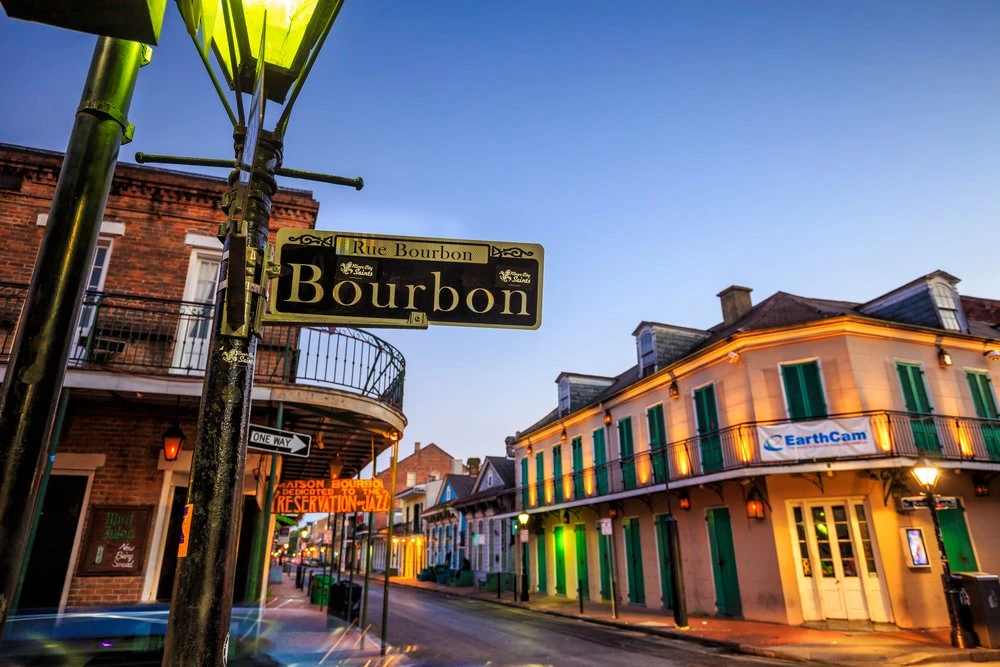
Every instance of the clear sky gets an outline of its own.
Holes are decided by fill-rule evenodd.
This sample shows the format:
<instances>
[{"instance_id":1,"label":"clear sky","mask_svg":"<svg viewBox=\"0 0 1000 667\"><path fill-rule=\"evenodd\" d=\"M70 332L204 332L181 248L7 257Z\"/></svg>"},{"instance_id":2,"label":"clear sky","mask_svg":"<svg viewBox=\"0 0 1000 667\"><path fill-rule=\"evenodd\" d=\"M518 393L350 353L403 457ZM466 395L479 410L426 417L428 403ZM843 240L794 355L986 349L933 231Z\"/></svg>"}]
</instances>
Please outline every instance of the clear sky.
<instances>
[{"instance_id":1,"label":"clear sky","mask_svg":"<svg viewBox=\"0 0 1000 667\"><path fill-rule=\"evenodd\" d=\"M751 286L755 303L780 290L817 297L864 301L939 267L963 279L961 293L1000 298L997 263L1000 163L1000 2L986 1L680 2L348 0L298 103L286 139L285 166L366 178L363 192L295 181L288 186L311 188L321 203L320 229L539 243L546 248L543 324L538 332L439 327L423 331L375 331L401 349L407 360L405 454L415 441L435 442L457 457L502 454L504 437L529 425L556 406L555 378L562 370L612 376L636 363L632 329L644 319L705 329L722 319L716 293L733 283ZM95 38L0 17L0 61L3 65L0 141L64 150ZM131 116L137 131L123 158L137 151L231 158L231 130L171 2L154 63L141 72Z\"/></svg>"}]
</instances>

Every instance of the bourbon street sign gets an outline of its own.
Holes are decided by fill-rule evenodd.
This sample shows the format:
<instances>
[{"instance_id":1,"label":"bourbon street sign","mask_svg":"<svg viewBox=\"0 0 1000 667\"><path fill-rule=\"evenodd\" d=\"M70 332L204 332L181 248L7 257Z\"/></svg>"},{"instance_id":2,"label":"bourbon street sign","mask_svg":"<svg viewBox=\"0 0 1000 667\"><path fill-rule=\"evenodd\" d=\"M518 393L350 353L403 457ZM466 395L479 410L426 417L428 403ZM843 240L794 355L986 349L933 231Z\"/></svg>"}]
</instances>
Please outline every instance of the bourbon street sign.
<instances>
[{"instance_id":1,"label":"bourbon street sign","mask_svg":"<svg viewBox=\"0 0 1000 667\"><path fill-rule=\"evenodd\" d=\"M505 328L538 329L541 318L543 248L536 244L526 244L391 236L307 230L280 229L277 236L276 259L280 272L277 279L271 281L270 306L264 321L272 323L342 324L395 327L426 327L431 324Z\"/></svg>"},{"instance_id":2,"label":"bourbon street sign","mask_svg":"<svg viewBox=\"0 0 1000 667\"><path fill-rule=\"evenodd\" d=\"M327 480L317 479L315 480L300 480L280 483L276 488L272 512L282 514L323 513L387 512L390 505L390 495L380 479L347 479Z\"/></svg>"}]
</instances>

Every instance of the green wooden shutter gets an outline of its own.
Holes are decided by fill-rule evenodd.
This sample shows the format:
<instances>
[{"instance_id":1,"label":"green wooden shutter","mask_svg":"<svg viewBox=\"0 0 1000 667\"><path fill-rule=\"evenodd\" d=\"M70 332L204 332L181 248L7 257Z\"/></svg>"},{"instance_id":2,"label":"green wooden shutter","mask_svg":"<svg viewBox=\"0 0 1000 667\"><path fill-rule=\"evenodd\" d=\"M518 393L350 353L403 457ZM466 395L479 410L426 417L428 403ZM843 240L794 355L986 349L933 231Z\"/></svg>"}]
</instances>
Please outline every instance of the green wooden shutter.
<instances>
[{"instance_id":1,"label":"green wooden shutter","mask_svg":"<svg viewBox=\"0 0 1000 667\"><path fill-rule=\"evenodd\" d=\"M627 490L636 488L636 467L634 457L634 446L632 433L631 418L627 417L618 421L619 453L620 457L624 488Z\"/></svg>"},{"instance_id":2,"label":"green wooden shutter","mask_svg":"<svg viewBox=\"0 0 1000 667\"><path fill-rule=\"evenodd\" d=\"M589 570L587 554L586 535L586 527L582 524L578 524L574 526L575 538L575 552L577 563L577 569L578 587L581 595L584 600L590 600L589 589Z\"/></svg>"},{"instance_id":3,"label":"green wooden shutter","mask_svg":"<svg viewBox=\"0 0 1000 667\"><path fill-rule=\"evenodd\" d=\"M540 506L545 504L544 484L545 480L544 465L544 461L543 454L540 452L535 455L536 471L536 480L535 484L536 488L536 494L537 504Z\"/></svg>"},{"instance_id":4,"label":"green wooden shutter","mask_svg":"<svg viewBox=\"0 0 1000 667\"><path fill-rule=\"evenodd\" d=\"M997 419L1000 415L998 411L989 376L985 373L968 371L966 374L975 407L977 417L984 419Z\"/></svg>"},{"instance_id":5,"label":"green wooden shutter","mask_svg":"<svg viewBox=\"0 0 1000 667\"><path fill-rule=\"evenodd\" d=\"M608 479L607 458L605 436L605 430L601 428L593 430L593 449L596 478L597 495L603 495L608 493Z\"/></svg>"},{"instance_id":6,"label":"green wooden shutter","mask_svg":"<svg viewBox=\"0 0 1000 667\"><path fill-rule=\"evenodd\" d=\"M537 575L537 591L543 594L547 594L546 552L545 545L545 536L544 531L540 531L536 537L536 555L537 561L536 565Z\"/></svg>"},{"instance_id":7,"label":"green wooden shutter","mask_svg":"<svg viewBox=\"0 0 1000 667\"><path fill-rule=\"evenodd\" d=\"M927 391L923 370L916 364L897 362L897 370L900 380L905 405L907 412L918 414L930 414L932 410ZM916 417L911 414L909 418L916 448L926 454L941 454L941 447L936 425L931 417Z\"/></svg>"},{"instance_id":8,"label":"green wooden shutter","mask_svg":"<svg viewBox=\"0 0 1000 667\"><path fill-rule=\"evenodd\" d=\"M658 551L659 570L661 582L661 596L663 607L666 609L673 608L673 593L671 575L671 571L672 565L669 560L669 550L667 528L667 519L666 515L658 515L656 519L657 551Z\"/></svg>"},{"instance_id":9,"label":"green wooden shutter","mask_svg":"<svg viewBox=\"0 0 1000 667\"><path fill-rule=\"evenodd\" d=\"M637 518L631 518L624 521L627 571L629 589L628 594L630 604L645 605L645 595L643 571L641 540L639 522Z\"/></svg>"},{"instance_id":10,"label":"green wooden shutter","mask_svg":"<svg viewBox=\"0 0 1000 667\"><path fill-rule=\"evenodd\" d=\"M790 419L795 420L825 418L828 414L820 376L819 364L816 360L804 363L783 365L781 368Z\"/></svg>"},{"instance_id":11,"label":"green wooden shutter","mask_svg":"<svg viewBox=\"0 0 1000 667\"><path fill-rule=\"evenodd\" d=\"M716 472L723 469L723 461L721 445L721 439L718 433L718 418L714 390L714 385L708 385L695 391L694 395L698 430L699 435L702 471L704 473Z\"/></svg>"},{"instance_id":12,"label":"green wooden shutter","mask_svg":"<svg viewBox=\"0 0 1000 667\"><path fill-rule=\"evenodd\" d=\"M573 488L574 499L580 499L585 497L583 465L582 437L577 437L572 440L571 446L572 450Z\"/></svg>"},{"instance_id":13,"label":"green wooden shutter","mask_svg":"<svg viewBox=\"0 0 1000 667\"><path fill-rule=\"evenodd\" d=\"M555 593L558 595L566 595L566 579L565 556L564 531L563 526L556 526L553 530L555 570L556 570Z\"/></svg>"},{"instance_id":14,"label":"green wooden shutter","mask_svg":"<svg viewBox=\"0 0 1000 667\"><path fill-rule=\"evenodd\" d=\"M602 600L611 600L611 580L610 576L611 566L611 557L609 545L610 538L600 533L599 526L598 529L599 561L600 571L600 596Z\"/></svg>"},{"instance_id":15,"label":"green wooden shutter","mask_svg":"<svg viewBox=\"0 0 1000 667\"><path fill-rule=\"evenodd\" d=\"M972 545L964 510L960 508L951 510L937 510L945 551L952 572L973 572L978 571L978 563Z\"/></svg>"},{"instance_id":16,"label":"green wooden shutter","mask_svg":"<svg viewBox=\"0 0 1000 667\"><path fill-rule=\"evenodd\" d=\"M554 495L554 501L557 503L563 501L562 459L561 446L555 446L552 448Z\"/></svg>"},{"instance_id":17,"label":"green wooden shutter","mask_svg":"<svg viewBox=\"0 0 1000 667\"><path fill-rule=\"evenodd\" d=\"M529 463L527 456L521 460L521 474L522 496L522 504L523 508L529 507L530 501L528 474Z\"/></svg>"},{"instance_id":18,"label":"green wooden shutter","mask_svg":"<svg viewBox=\"0 0 1000 667\"><path fill-rule=\"evenodd\" d=\"M650 454L652 461L654 483L663 483L667 481L668 469L666 454L666 441L663 405L659 404L647 410L647 419L650 437Z\"/></svg>"},{"instance_id":19,"label":"green wooden shutter","mask_svg":"<svg viewBox=\"0 0 1000 667\"><path fill-rule=\"evenodd\" d=\"M1000 418L990 380L987 373L967 371L966 374L977 416L981 419L994 420ZM994 461L1000 461L1000 423L987 422L979 424L989 458Z\"/></svg>"}]
</instances>

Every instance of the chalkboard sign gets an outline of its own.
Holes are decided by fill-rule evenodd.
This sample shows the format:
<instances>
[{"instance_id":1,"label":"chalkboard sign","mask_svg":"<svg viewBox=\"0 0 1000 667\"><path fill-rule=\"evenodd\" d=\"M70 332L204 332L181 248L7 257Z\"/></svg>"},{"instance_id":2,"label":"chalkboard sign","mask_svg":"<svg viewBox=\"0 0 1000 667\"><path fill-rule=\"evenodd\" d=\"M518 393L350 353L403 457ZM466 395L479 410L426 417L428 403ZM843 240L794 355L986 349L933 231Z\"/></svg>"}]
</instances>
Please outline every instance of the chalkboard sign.
<instances>
[{"instance_id":1,"label":"chalkboard sign","mask_svg":"<svg viewBox=\"0 0 1000 667\"><path fill-rule=\"evenodd\" d=\"M78 576L140 576L144 568L149 526L153 508L148 506L104 506L91 508L87 530L84 541L84 550L78 566Z\"/></svg>"}]
</instances>

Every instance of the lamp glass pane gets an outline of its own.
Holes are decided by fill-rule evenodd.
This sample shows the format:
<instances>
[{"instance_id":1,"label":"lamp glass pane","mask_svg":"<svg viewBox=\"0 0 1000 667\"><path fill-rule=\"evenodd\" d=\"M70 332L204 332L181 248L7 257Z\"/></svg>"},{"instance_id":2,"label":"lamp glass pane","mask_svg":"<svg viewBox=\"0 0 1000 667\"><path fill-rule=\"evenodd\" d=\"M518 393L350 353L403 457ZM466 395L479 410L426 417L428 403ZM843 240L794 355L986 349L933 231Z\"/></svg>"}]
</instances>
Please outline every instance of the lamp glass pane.
<instances>
[{"instance_id":1,"label":"lamp glass pane","mask_svg":"<svg viewBox=\"0 0 1000 667\"><path fill-rule=\"evenodd\" d=\"M913 468L913 475L922 486L926 488L933 487L938 476L938 468L931 466L922 466Z\"/></svg>"},{"instance_id":2,"label":"lamp glass pane","mask_svg":"<svg viewBox=\"0 0 1000 667\"><path fill-rule=\"evenodd\" d=\"M306 35L319 0L245 0L243 4L247 27L251 56L257 59L262 29L266 13L266 25L265 62L269 65L290 69Z\"/></svg>"}]
</instances>

